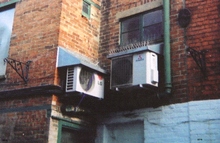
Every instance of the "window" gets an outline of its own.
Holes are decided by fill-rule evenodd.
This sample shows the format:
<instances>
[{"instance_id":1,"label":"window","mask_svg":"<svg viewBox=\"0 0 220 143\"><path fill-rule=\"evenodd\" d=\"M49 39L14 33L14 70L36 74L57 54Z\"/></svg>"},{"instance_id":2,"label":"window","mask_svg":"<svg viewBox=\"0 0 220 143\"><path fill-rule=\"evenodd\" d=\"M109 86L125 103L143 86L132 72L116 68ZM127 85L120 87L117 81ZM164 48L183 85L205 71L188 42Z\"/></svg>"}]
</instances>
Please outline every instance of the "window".
<instances>
[{"instance_id":1,"label":"window","mask_svg":"<svg viewBox=\"0 0 220 143\"><path fill-rule=\"evenodd\" d=\"M62 121L59 121L58 136L58 138L57 143L89 143L94 143L95 141L95 130L90 127L90 128L85 127L75 123L72 123L64 121L60 120Z\"/></svg>"},{"instance_id":2,"label":"window","mask_svg":"<svg viewBox=\"0 0 220 143\"><path fill-rule=\"evenodd\" d=\"M4 77L6 69L6 63L4 63L4 59L8 57L9 48L10 44L10 39L12 31L13 22L14 16L14 9L15 11L14 5L9 5L11 6L1 7L0 8L0 70L0 78Z\"/></svg>"},{"instance_id":3,"label":"window","mask_svg":"<svg viewBox=\"0 0 220 143\"><path fill-rule=\"evenodd\" d=\"M144 41L155 42L162 41L163 39L163 20L162 16L163 14L162 10L154 10L156 11L152 11L145 13L140 14L127 18L121 20L121 38L120 36L122 46L127 45L133 43L138 43Z\"/></svg>"},{"instance_id":4,"label":"window","mask_svg":"<svg viewBox=\"0 0 220 143\"><path fill-rule=\"evenodd\" d=\"M90 19L91 9L91 5L93 5L95 7L100 10L100 6L92 1L90 0L83 0L82 13L82 15L88 18L89 19Z\"/></svg>"},{"instance_id":5,"label":"window","mask_svg":"<svg viewBox=\"0 0 220 143\"><path fill-rule=\"evenodd\" d=\"M88 18L89 20L90 18L91 4L89 2L85 0L83 0L82 14L84 16Z\"/></svg>"}]
</instances>

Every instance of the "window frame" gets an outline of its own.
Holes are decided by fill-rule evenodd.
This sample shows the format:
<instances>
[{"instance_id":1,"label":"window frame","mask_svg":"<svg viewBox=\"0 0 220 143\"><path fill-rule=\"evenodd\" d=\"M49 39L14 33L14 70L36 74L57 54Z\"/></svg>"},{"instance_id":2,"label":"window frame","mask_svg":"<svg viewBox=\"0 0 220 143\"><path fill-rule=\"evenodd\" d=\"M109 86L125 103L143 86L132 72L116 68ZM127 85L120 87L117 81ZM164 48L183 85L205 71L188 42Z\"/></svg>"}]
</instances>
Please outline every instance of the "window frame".
<instances>
[{"instance_id":1,"label":"window frame","mask_svg":"<svg viewBox=\"0 0 220 143\"><path fill-rule=\"evenodd\" d=\"M91 11L91 5L92 5L98 9L100 10L101 8L99 5L90 0L83 0L82 9L82 16L86 17L86 18L90 19ZM84 3L88 4L88 14L83 11L83 9Z\"/></svg>"},{"instance_id":2,"label":"window frame","mask_svg":"<svg viewBox=\"0 0 220 143\"><path fill-rule=\"evenodd\" d=\"M133 43L125 44L123 44L123 36L122 38L123 33L127 33L122 31L123 29L123 22L127 20L135 17L139 17L139 29L138 27L139 31L140 37L137 43L140 42L144 41L143 40L144 35L144 31L143 29L148 26L144 26L143 22L144 20L144 15L149 13L157 11L162 10L162 16L161 14L162 20L162 29L165 29L163 28L164 22L163 18L164 12L163 14L163 9L162 7L158 7L158 8L153 9L140 13L127 17L119 19L120 25L120 32L119 39L120 37L119 43L120 41L120 46L126 46L130 44L134 44ZM152 40L152 43L159 43L163 41L163 37L159 39ZM151 24L154 25L159 24L157 23L155 24ZM163 36L163 31L162 34ZM151 26L150 24L149 26Z\"/></svg>"},{"instance_id":3,"label":"window frame","mask_svg":"<svg viewBox=\"0 0 220 143\"><path fill-rule=\"evenodd\" d=\"M3 11L7 9L8 9L8 7L14 6L15 8L15 4L21 0L11 0L11 1L3 3L0 4L0 10L1 12L3 8Z\"/></svg>"},{"instance_id":4,"label":"window frame","mask_svg":"<svg viewBox=\"0 0 220 143\"><path fill-rule=\"evenodd\" d=\"M59 120L58 126L58 130L57 143L60 143L61 142L62 134L62 129L64 128L76 131L84 131L89 132L93 129L91 129L92 127L80 124L81 123L72 122L61 120Z\"/></svg>"}]
</instances>

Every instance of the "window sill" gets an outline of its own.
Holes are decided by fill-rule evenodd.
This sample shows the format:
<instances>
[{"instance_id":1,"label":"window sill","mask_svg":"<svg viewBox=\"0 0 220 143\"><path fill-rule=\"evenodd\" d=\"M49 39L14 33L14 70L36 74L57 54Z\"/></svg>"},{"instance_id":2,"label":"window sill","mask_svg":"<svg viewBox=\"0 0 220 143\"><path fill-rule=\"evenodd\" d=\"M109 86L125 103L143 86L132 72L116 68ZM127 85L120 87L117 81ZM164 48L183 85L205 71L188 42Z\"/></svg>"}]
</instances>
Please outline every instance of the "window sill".
<instances>
[{"instance_id":1,"label":"window sill","mask_svg":"<svg viewBox=\"0 0 220 143\"><path fill-rule=\"evenodd\" d=\"M19 0L11 0L11 1L3 3L0 4L0 8L8 6L12 4L16 4L14 3L21 1Z\"/></svg>"},{"instance_id":2,"label":"window sill","mask_svg":"<svg viewBox=\"0 0 220 143\"><path fill-rule=\"evenodd\" d=\"M149 2L143 5L136 7L120 12L119 11L116 15L116 19L119 20L123 18L127 17L140 13L156 8L161 7L159 6L163 6L163 0L157 0L155 1Z\"/></svg>"}]
</instances>

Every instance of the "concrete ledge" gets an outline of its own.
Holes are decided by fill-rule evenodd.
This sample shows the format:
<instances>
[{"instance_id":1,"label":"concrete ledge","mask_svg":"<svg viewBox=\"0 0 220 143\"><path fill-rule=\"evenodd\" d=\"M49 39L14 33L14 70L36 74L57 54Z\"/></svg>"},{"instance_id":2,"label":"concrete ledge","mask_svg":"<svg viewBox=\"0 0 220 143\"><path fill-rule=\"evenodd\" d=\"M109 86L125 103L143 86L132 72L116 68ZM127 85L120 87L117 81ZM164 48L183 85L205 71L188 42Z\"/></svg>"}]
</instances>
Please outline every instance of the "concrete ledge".
<instances>
[{"instance_id":1,"label":"concrete ledge","mask_svg":"<svg viewBox=\"0 0 220 143\"><path fill-rule=\"evenodd\" d=\"M58 95L63 93L62 88L60 86L52 85L44 85L44 86L28 87L29 88L16 89L12 90L0 91L0 99L14 98L19 97L27 96L31 96L46 94L54 94Z\"/></svg>"},{"instance_id":2,"label":"concrete ledge","mask_svg":"<svg viewBox=\"0 0 220 143\"><path fill-rule=\"evenodd\" d=\"M116 15L116 19L120 20L122 18L128 17L133 15L147 11L152 9L157 8L161 6L163 6L163 0L158 0L150 2L149 2L143 5L136 7L120 12L119 11Z\"/></svg>"}]
</instances>

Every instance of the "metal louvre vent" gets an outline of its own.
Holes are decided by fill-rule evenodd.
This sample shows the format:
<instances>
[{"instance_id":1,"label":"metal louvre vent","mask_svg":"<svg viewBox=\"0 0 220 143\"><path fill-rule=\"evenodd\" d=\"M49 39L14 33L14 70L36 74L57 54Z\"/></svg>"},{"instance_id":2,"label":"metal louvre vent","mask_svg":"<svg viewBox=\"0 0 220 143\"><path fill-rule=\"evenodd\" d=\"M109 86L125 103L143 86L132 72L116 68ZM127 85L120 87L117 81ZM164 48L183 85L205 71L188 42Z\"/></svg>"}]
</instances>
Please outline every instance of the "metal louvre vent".
<instances>
[{"instance_id":1,"label":"metal louvre vent","mask_svg":"<svg viewBox=\"0 0 220 143\"><path fill-rule=\"evenodd\" d=\"M132 56L128 56L124 57L115 59L112 59L112 69L111 86L114 87L128 85L132 84L132 76L133 72L132 74L133 61Z\"/></svg>"},{"instance_id":2,"label":"metal louvre vent","mask_svg":"<svg viewBox=\"0 0 220 143\"><path fill-rule=\"evenodd\" d=\"M67 68L67 73L66 86L66 91L72 91L73 90L74 78L74 67L69 67L71 68Z\"/></svg>"},{"instance_id":3,"label":"metal louvre vent","mask_svg":"<svg viewBox=\"0 0 220 143\"><path fill-rule=\"evenodd\" d=\"M89 14L89 4L85 2L83 2L83 12L87 14Z\"/></svg>"}]
</instances>

